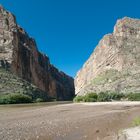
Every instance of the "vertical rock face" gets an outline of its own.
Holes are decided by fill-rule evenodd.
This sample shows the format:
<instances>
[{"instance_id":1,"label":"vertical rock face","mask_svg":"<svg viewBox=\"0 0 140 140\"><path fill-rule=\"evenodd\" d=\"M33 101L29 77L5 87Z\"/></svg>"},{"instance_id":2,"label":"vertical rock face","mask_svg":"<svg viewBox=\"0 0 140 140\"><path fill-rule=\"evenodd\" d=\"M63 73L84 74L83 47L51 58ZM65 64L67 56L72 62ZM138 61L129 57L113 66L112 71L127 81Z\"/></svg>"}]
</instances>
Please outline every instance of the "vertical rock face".
<instances>
[{"instance_id":1,"label":"vertical rock face","mask_svg":"<svg viewBox=\"0 0 140 140\"><path fill-rule=\"evenodd\" d=\"M114 28L114 32L111 34L105 35L101 41L99 43L90 57L79 72L78 72L76 77L75 78L75 82L76 94L85 94L89 92L95 92L108 91L128 93L129 92L140 92L140 38L140 20L126 17L125 18L118 20Z\"/></svg>"},{"instance_id":2,"label":"vertical rock face","mask_svg":"<svg viewBox=\"0 0 140 140\"><path fill-rule=\"evenodd\" d=\"M37 86L40 90L47 92L49 96L57 98L59 100L67 100L71 99L74 95L74 85L73 78L70 77L64 73L60 71L51 64L48 57L38 51L37 46L34 39L30 38L26 32L18 25L17 24L15 18L11 13L6 11L1 5L0 8L0 66L8 68L15 74L29 82L32 83Z\"/></svg>"}]
</instances>

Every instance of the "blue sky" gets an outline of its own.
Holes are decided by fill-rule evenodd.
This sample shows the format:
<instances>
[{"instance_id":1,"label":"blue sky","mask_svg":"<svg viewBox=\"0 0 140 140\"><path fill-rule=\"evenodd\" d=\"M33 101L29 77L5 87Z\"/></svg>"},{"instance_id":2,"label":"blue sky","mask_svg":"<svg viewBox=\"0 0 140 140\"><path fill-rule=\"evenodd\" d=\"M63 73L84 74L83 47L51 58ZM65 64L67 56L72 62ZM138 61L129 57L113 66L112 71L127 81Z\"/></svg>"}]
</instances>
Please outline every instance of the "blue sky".
<instances>
[{"instance_id":1,"label":"blue sky","mask_svg":"<svg viewBox=\"0 0 140 140\"><path fill-rule=\"evenodd\" d=\"M12 12L16 16L18 24L20 24L28 33L31 36L35 39L38 45L39 50L47 54L54 65L61 70L70 75L74 77L77 71L81 68L83 64L88 58L93 51L95 47L98 43L102 36L113 31L114 24L115 24L117 19L126 16L137 18L140 18L140 0L0 0L0 3L7 9Z\"/></svg>"}]
</instances>

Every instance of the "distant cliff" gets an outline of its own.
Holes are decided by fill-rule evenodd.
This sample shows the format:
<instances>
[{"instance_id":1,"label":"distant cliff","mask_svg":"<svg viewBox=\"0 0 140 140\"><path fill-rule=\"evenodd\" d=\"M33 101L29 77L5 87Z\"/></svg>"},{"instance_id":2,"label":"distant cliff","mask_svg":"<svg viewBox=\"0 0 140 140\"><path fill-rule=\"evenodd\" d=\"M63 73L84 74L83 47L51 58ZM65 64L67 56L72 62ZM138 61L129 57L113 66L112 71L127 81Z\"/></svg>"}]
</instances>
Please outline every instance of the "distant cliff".
<instances>
[{"instance_id":1,"label":"distant cliff","mask_svg":"<svg viewBox=\"0 0 140 140\"><path fill-rule=\"evenodd\" d=\"M49 58L45 55L39 52L37 48L37 46L35 40L30 37L29 36L18 24L17 26L16 20L14 15L7 11L1 6L0 7L0 66L11 71L12 73L33 84L41 90L45 92L50 96L58 99L59 100L67 100L71 99L74 95L74 82L73 78L60 71L51 64ZM0 88L0 91L2 91L2 88Z\"/></svg>"},{"instance_id":2,"label":"distant cliff","mask_svg":"<svg viewBox=\"0 0 140 140\"><path fill-rule=\"evenodd\" d=\"M136 93L140 92L140 20L138 19L134 19L126 17L125 18L118 20L114 28L114 32L112 34L108 34L104 36L97 46L94 51L78 73L76 77L75 78L75 82L76 94L80 94L82 95L91 92L98 92L96 93L108 91L122 93Z\"/></svg>"}]
</instances>

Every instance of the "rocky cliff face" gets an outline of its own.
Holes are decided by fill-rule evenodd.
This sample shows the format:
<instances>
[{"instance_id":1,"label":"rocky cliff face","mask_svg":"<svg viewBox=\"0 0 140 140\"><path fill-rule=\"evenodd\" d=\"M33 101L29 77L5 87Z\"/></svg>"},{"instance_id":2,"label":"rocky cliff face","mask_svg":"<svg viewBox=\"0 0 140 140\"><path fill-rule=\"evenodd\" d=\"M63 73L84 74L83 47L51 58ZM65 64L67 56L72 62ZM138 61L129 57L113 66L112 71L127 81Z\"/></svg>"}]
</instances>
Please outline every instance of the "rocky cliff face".
<instances>
[{"instance_id":1,"label":"rocky cliff face","mask_svg":"<svg viewBox=\"0 0 140 140\"><path fill-rule=\"evenodd\" d=\"M75 78L75 82L76 94L85 94L89 92L98 92L96 93L103 91L119 92L126 93L136 92L140 92L140 20L126 17L125 18L118 20L114 28L114 30L112 34L108 34L103 37L88 60L87 61L83 66L81 70L78 72L76 77Z\"/></svg>"},{"instance_id":2,"label":"rocky cliff face","mask_svg":"<svg viewBox=\"0 0 140 140\"><path fill-rule=\"evenodd\" d=\"M64 73L60 71L51 64L48 57L38 51L37 46L35 42L35 40L28 36L28 34L18 25L17 24L14 15L9 12L7 12L1 5L0 7L0 66L3 67L7 68L13 73L24 79L29 82L32 83L37 86L41 90L46 92L49 96L57 98L59 100L67 100L71 99L74 95L74 85L73 78L70 77Z\"/></svg>"}]
</instances>

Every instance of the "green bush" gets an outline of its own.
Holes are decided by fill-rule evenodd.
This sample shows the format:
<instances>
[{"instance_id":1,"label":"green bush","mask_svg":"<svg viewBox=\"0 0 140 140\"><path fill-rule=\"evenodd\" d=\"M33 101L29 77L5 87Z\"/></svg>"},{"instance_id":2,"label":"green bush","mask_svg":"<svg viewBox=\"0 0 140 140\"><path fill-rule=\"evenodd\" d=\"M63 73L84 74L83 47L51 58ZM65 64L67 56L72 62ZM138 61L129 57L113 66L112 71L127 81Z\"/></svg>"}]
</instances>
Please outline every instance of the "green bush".
<instances>
[{"instance_id":1,"label":"green bush","mask_svg":"<svg viewBox=\"0 0 140 140\"><path fill-rule=\"evenodd\" d=\"M109 99L112 100L117 100L118 101L122 99L123 98L125 98L125 95L121 93L109 93L109 97L110 95Z\"/></svg>"},{"instance_id":2,"label":"green bush","mask_svg":"<svg viewBox=\"0 0 140 140\"><path fill-rule=\"evenodd\" d=\"M95 102L98 101L94 98L90 98L86 97L82 100L85 102Z\"/></svg>"},{"instance_id":3,"label":"green bush","mask_svg":"<svg viewBox=\"0 0 140 140\"><path fill-rule=\"evenodd\" d=\"M126 96L127 97L129 101L140 101L140 93L131 93Z\"/></svg>"},{"instance_id":4,"label":"green bush","mask_svg":"<svg viewBox=\"0 0 140 140\"><path fill-rule=\"evenodd\" d=\"M98 96L96 93L88 93L88 94L84 96L87 96L89 98L93 98L97 100Z\"/></svg>"},{"instance_id":5,"label":"green bush","mask_svg":"<svg viewBox=\"0 0 140 140\"><path fill-rule=\"evenodd\" d=\"M75 102L82 102L84 100L84 96L77 96L72 100Z\"/></svg>"},{"instance_id":6,"label":"green bush","mask_svg":"<svg viewBox=\"0 0 140 140\"><path fill-rule=\"evenodd\" d=\"M96 102L98 97L99 96L95 93L89 93L84 96L84 100L82 101L87 102Z\"/></svg>"},{"instance_id":7,"label":"green bush","mask_svg":"<svg viewBox=\"0 0 140 140\"><path fill-rule=\"evenodd\" d=\"M43 102L45 101L41 98L37 98L35 101L36 103Z\"/></svg>"},{"instance_id":8,"label":"green bush","mask_svg":"<svg viewBox=\"0 0 140 140\"><path fill-rule=\"evenodd\" d=\"M114 93L106 92L102 92L98 94L98 99L96 99L100 102L107 101L111 101L115 100L118 101L122 99L123 98L125 98L125 95L121 93Z\"/></svg>"},{"instance_id":9,"label":"green bush","mask_svg":"<svg viewBox=\"0 0 140 140\"><path fill-rule=\"evenodd\" d=\"M98 99L96 100L100 102L111 101L111 97L109 93L107 92L101 92L98 94Z\"/></svg>"},{"instance_id":10,"label":"green bush","mask_svg":"<svg viewBox=\"0 0 140 140\"><path fill-rule=\"evenodd\" d=\"M12 93L14 94L11 94L0 96L0 104L11 104L26 103L31 103L32 102L32 98L30 96L22 94L16 93Z\"/></svg>"},{"instance_id":11,"label":"green bush","mask_svg":"<svg viewBox=\"0 0 140 140\"><path fill-rule=\"evenodd\" d=\"M89 93L83 96L76 96L73 101L76 102L98 102L96 101L100 102L104 102L116 100L118 101L125 97L124 94L119 93L115 93L103 92L98 93L100 94L93 93Z\"/></svg>"},{"instance_id":12,"label":"green bush","mask_svg":"<svg viewBox=\"0 0 140 140\"><path fill-rule=\"evenodd\" d=\"M97 100L98 95L95 93L89 93L84 96L77 96L72 100L75 102L96 102Z\"/></svg>"}]
</instances>

